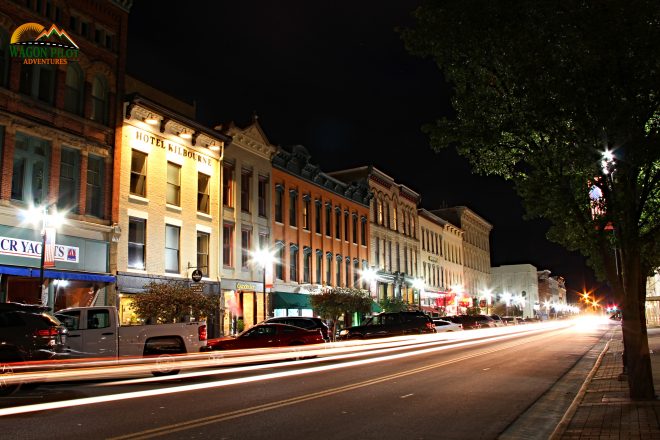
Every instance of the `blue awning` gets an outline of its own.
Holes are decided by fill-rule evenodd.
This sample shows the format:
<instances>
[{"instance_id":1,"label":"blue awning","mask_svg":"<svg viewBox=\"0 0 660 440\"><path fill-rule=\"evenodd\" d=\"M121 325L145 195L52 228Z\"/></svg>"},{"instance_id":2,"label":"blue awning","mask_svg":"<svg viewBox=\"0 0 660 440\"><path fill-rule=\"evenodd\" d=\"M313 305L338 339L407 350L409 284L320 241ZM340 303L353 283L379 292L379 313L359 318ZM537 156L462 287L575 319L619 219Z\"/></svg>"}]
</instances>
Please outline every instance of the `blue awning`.
<instances>
[{"instance_id":1,"label":"blue awning","mask_svg":"<svg viewBox=\"0 0 660 440\"><path fill-rule=\"evenodd\" d=\"M49 279L61 279L113 283L116 281L116 277L112 275L84 272L63 271L48 269L44 269L44 278ZM33 277L37 278L40 277L40 268L10 266L0 265L0 274L14 275L18 276Z\"/></svg>"}]
</instances>

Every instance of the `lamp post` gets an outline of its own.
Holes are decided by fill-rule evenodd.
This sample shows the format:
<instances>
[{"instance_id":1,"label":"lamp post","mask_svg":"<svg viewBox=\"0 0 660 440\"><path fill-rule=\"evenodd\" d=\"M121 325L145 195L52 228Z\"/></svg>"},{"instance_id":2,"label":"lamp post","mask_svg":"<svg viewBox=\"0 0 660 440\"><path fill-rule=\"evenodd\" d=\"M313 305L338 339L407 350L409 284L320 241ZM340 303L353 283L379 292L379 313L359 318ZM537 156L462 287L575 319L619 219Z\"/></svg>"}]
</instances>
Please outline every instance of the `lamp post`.
<instances>
[{"instance_id":1,"label":"lamp post","mask_svg":"<svg viewBox=\"0 0 660 440\"><path fill-rule=\"evenodd\" d=\"M50 304L49 298L44 294L44 270L45 266L54 266L53 257L54 259L54 249L52 257L46 258L48 247L54 247L55 243L55 228L62 223L62 215L58 213L54 205L46 205L39 207L33 207L22 213L25 218L34 224L38 222L41 229L40 269L39 274L38 295L41 300L43 305L50 305L54 310L54 304ZM51 213L51 206L53 212Z\"/></svg>"},{"instance_id":2,"label":"lamp post","mask_svg":"<svg viewBox=\"0 0 660 440\"><path fill-rule=\"evenodd\" d=\"M264 320L268 318L268 311L267 301L266 280L266 274L267 268L273 264L274 260L273 252L268 249L257 249L253 254L252 259L262 268L263 282L263 312ZM271 299L268 303L269 304L273 304Z\"/></svg>"},{"instance_id":3,"label":"lamp post","mask_svg":"<svg viewBox=\"0 0 660 440\"><path fill-rule=\"evenodd\" d=\"M417 290L417 304L419 309L422 310L421 305L421 295L423 290L425 286L425 284L423 280L419 278L417 278L413 280L413 288Z\"/></svg>"}]
</instances>

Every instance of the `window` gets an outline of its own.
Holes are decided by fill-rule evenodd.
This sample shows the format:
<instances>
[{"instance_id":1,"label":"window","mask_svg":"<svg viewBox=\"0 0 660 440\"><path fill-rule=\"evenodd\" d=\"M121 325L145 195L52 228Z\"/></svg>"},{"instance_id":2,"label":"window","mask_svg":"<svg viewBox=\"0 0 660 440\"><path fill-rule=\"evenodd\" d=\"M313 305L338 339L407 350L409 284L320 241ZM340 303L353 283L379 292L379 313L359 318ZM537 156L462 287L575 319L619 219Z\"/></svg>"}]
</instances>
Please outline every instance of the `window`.
<instances>
[{"instance_id":1,"label":"window","mask_svg":"<svg viewBox=\"0 0 660 440\"><path fill-rule=\"evenodd\" d=\"M383 205L381 200L378 200L377 203L377 209L378 213L377 218L377 222L380 226L381 225L383 224Z\"/></svg>"},{"instance_id":2,"label":"window","mask_svg":"<svg viewBox=\"0 0 660 440\"><path fill-rule=\"evenodd\" d=\"M171 162L167 162L167 180L166 203L172 205L176 206L180 206L181 176L181 166Z\"/></svg>"},{"instance_id":3,"label":"window","mask_svg":"<svg viewBox=\"0 0 660 440\"><path fill-rule=\"evenodd\" d=\"M294 227L297 226L297 192L294 190L290 190L289 195L290 193L289 216L289 224Z\"/></svg>"},{"instance_id":4,"label":"window","mask_svg":"<svg viewBox=\"0 0 660 440\"><path fill-rule=\"evenodd\" d=\"M376 266L379 267L380 267L380 240L381 239L377 238L375 240L375 247L374 254L375 258L374 258Z\"/></svg>"},{"instance_id":5,"label":"window","mask_svg":"<svg viewBox=\"0 0 660 440\"><path fill-rule=\"evenodd\" d=\"M338 206L336 207L335 208L335 238L340 240L341 236L341 210Z\"/></svg>"},{"instance_id":6,"label":"window","mask_svg":"<svg viewBox=\"0 0 660 440\"><path fill-rule=\"evenodd\" d=\"M302 223L303 229L308 230L310 229L310 199L308 195L304 195L303 198L302 219Z\"/></svg>"},{"instance_id":7,"label":"window","mask_svg":"<svg viewBox=\"0 0 660 440\"><path fill-rule=\"evenodd\" d=\"M103 188L104 168L104 158L90 154L88 157L87 170L87 182L86 205L86 214L100 218L104 218L104 200L102 188Z\"/></svg>"},{"instance_id":8,"label":"window","mask_svg":"<svg viewBox=\"0 0 660 440\"><path fill-rule=\"evenodd\" d=\"M234 226L231 224L223 224L223 266L230 267L233 265L233 238Z\"/></svg>"},{"instance_id":9,"label":"window","mask_svg":"<svg viewBox=\"0 0 660 440\"><path fill-rule=\"evenodd\" d=\"M266 177L259 176L258 187L258 215L262 217L267 217L267 201L268 181Z\"/></svg>"},{"instance_id":10,"label":"window","mask_svg":"<svg viewBox=\"0 0 660 440\"><path fill-rule=\"evenodd\" d=\"M60 174L58 198L57 205L58 209L67 211L78 212L78 184L80 173L80 162L78 150L66 148L62 148L61 152L60 167Z\"/></svg>"},{"instance_id":11,"label":"window","mask_svg":"<svg viewBox=\"0 0 660 440\"><path fill-rule=\"evenodd\" d=\"M344 213L344 240L348 242L350 238L349 233L349 213L350 212L346 211Z\"/></svg>"},{"instance_id":12,"label":"window","mask_svg":"<svg viewBox=\"0 0 660 440\"><path fill-rule=\"evenodd\" d=\"M283 187L278 185L275 191L275 221L283 224Z\"/></svg>"},{"instance_id":13,"label":"window","mask_svg":"<svg viewBox=\"0 0 660 440\"><path fill-rule=\"evenodd\" d=\"M234 207L232 193L233 195L233 178L234 170L231 165L223 165L223 204L225 207L232 208Z\"/></svg>"},{"instance_id":14,"label":"window","mask_svg":"<svg viewBox=\"0 0 660 440\"><path fill-rule=\"evenodd\" d=\"M352 235L353 240L352 242L357 245L358 239L358 219L357 214L354 213L352 219L352 227L353 237Z\"/></svg>"},{"instance_id":15,"label":"window","mask_svg":"<svg viewBox=\"0 0 660 440\"><path fill-rule=\"evenodd\" d=\"M348 257L346 257L345 262L345 286L348 287L350 286L350 271L351 265L350 258Z\"/></svg>"},{"instance_id":16,"label":"window","mask_svg":"<svg viewBox=\"0 0 660 440\"><path fill-rule=\"evenodd\" d=\"M197 205L197 211L202 213L209 214L210 212L210 176L200 172L198 172L198 185L197 192L198 190Z\"/></svg>"},{"instance_id":17,"label":"window","mask_svg":"<svg viewBox=\"0 0 660 440\"><path fill-rule=\"evenodd\" d=\"M396 271L399 272L400 272L400 245L397 241L396 246Z\"/></svg>"},{"instance_id":18,"label":"window","mask_svg":"<svg viewBox=\"0 0 660 440\"><path fill-rule=\"evenodd\" d=\"M11 195L12 199L34 204L36 206L40 206L47 199L49 161L50 143L45 140L29 136L22 133L17 133L15 142Z\"/></svg>"},{"instance_id":19,"label":"window","mask_svg":"<svg viewBox=\"0 0 660 440\"><path fill-rule=\"evenodd\" d=\"M165 250L165 271L171 273L179 273L180 271L179 257L180 243L180 227L171 225L166 225Z\"/></svg>"},{"instance_id":20,"label":"window","mask_svg":"<svg viewBox=\"0 0 660 440\"><path fill-rule=\"evenodd\" d=\"M284 270L284 257L285 259L284 250L284 244L280 242L277 245L277 256L275 264L275 271L276 279L283 280Z\"/></svg>"},{"instance_id":21,"label":"window","mask_svg":"<svg viewBox=\"0 0 660 440\"><path fill-rule=\"evenodd\" d=\"M27 65L28 64L21 64L21 73L19 89L21 93L53 105L54 100L55 82L55 68L53 65L35 64Z\"/></svg>"},{"instance_id":22,"label":"window","mask_svg":"<svg viewBox=\"0 0 660 440\"><path fill-rule=\"evenodd\" d=\"M250 213L250 184L252 177L251 171L243 170L241 174L241 211L246 213Z\"/></svg>"},{"instance_id":23,"label":"window","mask_svg":"<svg viewBox=\"0 0 660 440\"><path fill-rule=\"evenodd\" d=\"M91 119L103 124L108 124L108 88L105 79L99 76L97 76L93 79L91 91L91 100L92 104L91 113Z\"/></svg>"},{"instance_id":24,"label":"window","mask_svg":"<svg viewBox=\"0 0 660 440\"><path fill-rule=\"evenodd\" d=\"M326 281L327 285L331 285L332 283L332 255L329 251L326 255Z\"/></svg>"},{"instance_id":25,"label":"window","mask_svg":"<svg viewBox=\"0 0 660 440\"><path fill-rule=\"evenodd\" d=\"M65 82L64 107L65 110L78 115L83 115L83 93L84 75L78 63L70 63L67 67Z\"/></svg>"},{"instance_id":26,"label":"window","mask_svg":"<svg viewBox=\"0 0 660 440\"><path fill-rule=\"evenodd\" d=\"M298 277L297 269L298 263L298 246L293 244L292 244L290 248L290 281L297 282L298 280L297 275Z\"/></svg>"},{"instance_id":27,"label":"window","mask_svg":"<svg viewBox=\"0 0 660 440\"><path fill-rule=\"evenodd\" d=\"M384 210L384 214L385 216L383 220L383 224L384 226L389 228L390 226L390 212L389 203L385 202Z\"/></svg>"},{"instance_id":28,"label":"window","mask_svg":"<svg viewBox=\"0 0 660 440\"><path fill-rule=\"evenodd\" d=\"M147 154L137 150L132 150L131 167L130 193L136 195L143 197L146 197L147 191L146 185L147 169Z\"/></svg>"},{"instance_id":29,"label":"window","mask_svg":"<svg viewBox=\"0 0 660 440\"><path fill-rule=\"evenodd\" d=\"M210 265L209 264L209 252L210 234L201 231L197 231L197 261L196 265L197 269L201 270L204 275L209 276Z\"/></svg>"},{"instance_id":30,"label":"window","mask_svg":"<svg viewBox=\"0 0 660 440\"><path fill-rule=\"evenodd\" d=\"M311 275L311 248L306 247L304 250L303 255L303 282L306 283L311 283L310 277Z\"/></svg>"},{"instance_id":31,"label":"window","mask_svg":"<svg viewBox=\"0 0 660 440\"><path fill-rule=\"evenodd\" d=\"M316 200L315 203L315 231L317 234L321 234L321 227L322 209L322 205L320 200Z\"/></svg>"},{"instance_id":32,"label":"window","mask_svg":"<svg viewBox=\"0 0 660 440\"><path fill-rule=\"evenodd\" d=\"M247 229L242 229L241 234L241 267L245 269L248 267L249 257L250 257L251 241L251 231Z\"/></svg>"},{"instance_id":33,"label":"window","mask_svg":"<svg viewBox=\"0 0 660 440\"><path fill-rule=\"evenodd\" d=\"M146 229L146 219L131 217L129 219L128 250L128 268L143 270L145 269Z\"/></svg>"},{"instance_id":34,"label":"window","mask_svg":"<svg viewBox=\"0 0 660 440\"><path fill-rule=\"evenodd\" d=\"M340 255L337 255L336 260L336 286L339 287L341 286L341 280L342 282L341 275L342 259Z\"/></svg>"},{"instance_id":35,"label":"window","mask_svg":"<svg viewBox=\"0 0 660 440\"><path fill-rule=\"evenodd\" d=\"M365 217L361 217L361 244L362 246L366 246L367 238L367 229L366 231L367 222Z\"/></svg>"},{"instance_id":36,"label":"window","mask_svg":"<svg viewBox=\"0 0 660 440\"><path fill-rule=\"evenodd\" d=\"M322 284L322 258L323 254L321 250L317 249L316 252L316 268L315 279L317 284Z\"/></svg>"},{"instance_id":37,"label":"window","mask_svg":"<svg viewBox=\"0 0 660 440\"><path fill-rule=\"evenodd\" d=\"M398 223L397 208L395 205L392 212L392 226L394 230L398 231Z\"/></svg>"},{"instance_id":38,"label":"window","mask_svg":"<svg viewBox=\"0 0 660 440\"><path fill-rule=\"evenodd\" d=\"M360 275L359 260L355 259L354 258L353 265L353 287L355 288L359 288L360 286Z\"/></svg>"},{"instance_id":39,"label":"window","mask_svg":"<svg viewBox=\"0 0 660 440\"><path fill-rule=\"evenodd\" d=\"M330 203L326 203L326 215L325 230L325 234L327 237L331 237L331 212L332 208Z\"/></svg>"},{"instance_id":40,"label":"window","mask_svg":"<svg viewBox=\"0 0 660 440\"><path fill-rule=\"evenodd\" d=\"M258 242L259 249L267 249L268 247L268 235L265 233L261 233L260 231L259 235Z\"/></svg>"}]
</instances>

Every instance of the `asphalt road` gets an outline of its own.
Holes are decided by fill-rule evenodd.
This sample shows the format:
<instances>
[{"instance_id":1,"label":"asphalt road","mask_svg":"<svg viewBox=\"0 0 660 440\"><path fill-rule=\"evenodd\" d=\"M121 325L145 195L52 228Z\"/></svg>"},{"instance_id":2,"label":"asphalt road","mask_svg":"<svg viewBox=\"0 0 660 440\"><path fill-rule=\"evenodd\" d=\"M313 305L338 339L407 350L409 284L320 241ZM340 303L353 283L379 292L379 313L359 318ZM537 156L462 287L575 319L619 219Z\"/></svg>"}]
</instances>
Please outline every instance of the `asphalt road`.
<instances>
[{"instance_id":1,"label":"asphalt road","mask_svg":"<svg viewBox=\"0 0 660 440\"><path fill-rule=\"evenodd\" d=\"M281 439L495 439L577 362L608 329L604 327L545 329L532 332L530 325L523 334L503 335L501 329L466 331L462 336L475 336L475 340L442 340L448 335L438 334L435 339L394 351L379 351L344 360L331 360L323 357L295 363L279 363L248 371L234 371L227 363L219 370L203 369L199 372L219 372L210 376L185 378L180 376L167 382L102 383L96 382L48 384L0 401L0 408L15 408L23 413L3 416L0 409L0 439L140 438ZM30 405L49 402L65 402L58 407L32 411Z\"/></svg>"}]
</instances>

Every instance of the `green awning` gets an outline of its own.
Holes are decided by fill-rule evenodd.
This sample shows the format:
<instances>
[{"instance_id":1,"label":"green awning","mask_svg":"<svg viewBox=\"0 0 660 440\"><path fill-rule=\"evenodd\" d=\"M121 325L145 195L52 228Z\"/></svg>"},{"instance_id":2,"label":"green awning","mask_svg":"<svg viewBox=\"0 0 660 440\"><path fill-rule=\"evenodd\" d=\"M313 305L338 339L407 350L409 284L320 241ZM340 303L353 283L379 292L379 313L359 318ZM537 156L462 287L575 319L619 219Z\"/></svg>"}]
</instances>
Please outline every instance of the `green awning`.
<instances>
[{"instance_id":1,"label":"green awning","mask_svg":"<svg viewBox=\"0 0 660 440\"><path fill-rule=\"evenodd\" d=\"M301 294L286 292L273 292L273 303L275 309L312 309L308 294Z\"/></svg>"},{"instance_id":2,"label":"green awning","mask_svg":"<svg viewBox=\"0 0 660 440\"><path fill-rule=\"evenodd\" d=\"M374 301L372 301L371 309L372 313L379 313L383 311L382 307L376 302Z\"/></svg>"}]
</instances>

